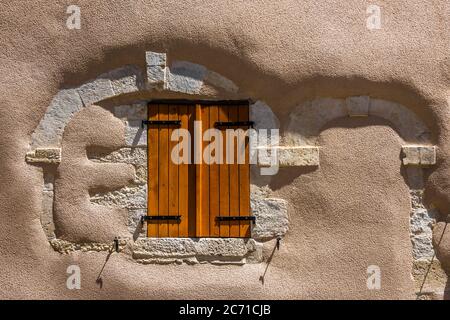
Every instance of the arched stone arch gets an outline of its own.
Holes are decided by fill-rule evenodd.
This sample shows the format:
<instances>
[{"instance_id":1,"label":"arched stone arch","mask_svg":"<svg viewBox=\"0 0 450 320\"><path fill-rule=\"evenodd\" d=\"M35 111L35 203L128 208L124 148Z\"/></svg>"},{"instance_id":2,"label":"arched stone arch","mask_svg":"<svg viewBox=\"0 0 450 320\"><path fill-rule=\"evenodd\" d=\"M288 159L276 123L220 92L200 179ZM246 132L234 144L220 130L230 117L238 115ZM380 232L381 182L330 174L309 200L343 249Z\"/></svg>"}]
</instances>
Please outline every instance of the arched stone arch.
<instances>
[{"instance_id":1,"label":"arched stone arch","mask_svg":"<svg viewBox=\"0 0 450 320\"><path fill-rule=\"evenodd\" d=\"M402 138L409 144L431 144L431 133L422 121L410 110L406 107L400 104L380 99L375 99L368 96L357 96L344 99L322 98L308 101L296 107L290 114L290 121L286 128L286 136L285 140L287 144L302 145L315 145L317 137L322 129L328 122L341 117L353 117L376 116L385 119L394 125L395 129Z\"/></svg>"},{"instance_id":2,"label":"arched stone arch","mask_svg":"<svg viewBox=\"0 0 450 320\"><path fill-rule=\"evenodd\" d=\"M166 55L162 53L146 52L147 65L146 78L137 66L127 66L100 75L95 79L75 88L60 90L52 100L44 116L33 133L29 151L26 156L27 162L44 166L44 199L42 225L54 249L62 253L78 250L109 250L108 240L115 235L123 238L121 246L134 239L136 246L132 255L139 261L152 260L156 250L159 255L167 245L191 250L188 259L191 263L195 260L196 250L202 251L201 255L208 256L206 252L222 240L216 239L212 242L203 239L198 245L189 240L171 240L165 245L163 240L141 241L142 230L139 226L140 216L147 214L141 210L146 204L146 167L142 170L146 162L146 138L140 122L147 119L146 97L165 95L179 97L206 99L242 99L242 94L232 81L201 65L185 61L173 61L170 66L166 65ZM253 240L266 241L286 233L288 228L285 200L272 198L257 188L252 193L252 204L257 203L254 214L260 216L258 228L254 228L252 240L232 239L223 243L224 250L231 250L229 259L260 262L261 244ZM250 117L258 122L257 127L278 128L279 124L270 107L261 100L250 105ZM111 167L123 173L115 178L109 177ZM277 215L278 219L268 219L269 225L264 224L264 214ZM109 154L95 153L99 147L108 150ZM106 216L114 217L109 224L102 223ZM98 129L101 135L94 136ZM81 133L77 140L77 132ZM55 235L55 225L58 229Z\"/></svg>"},{"instance_id":3,"label":"arched stone arch","mask_svg":"<svg viewBox=\"0 0 450 320\"><path fill-rule=\"evenodd\" d=\"M146 78L137 66L125 66L100 75L95 79L87 82L76 88L62 89L55 95L39 124L32 134L31 149L42 148L55 148L60 147L62 134L66 125L75 114L84 108L107 99L126 94L149 91L162 91L173 92L191 95L218 98L224 97L237 98L239 89L232 81L213 71L209 70L204 66L186 61L174 61L168 67L165 53L146 52L147 65Z\"/></svg>"},{"instance_id":4,"label":"arched stone arch","mask_svg":"<svg viewBox=\"0 0 450 320\"><path fill-rule=\"evenodd\" d=\"M332 126L334 122L353 117L374 117L386 120L386 124L392 127L404 142L398 156L402 158L403 167L401 171L406 183L409 187L411 207L410 218L410 236L415 270L424 268L424 264L430 263L433 258L435 251L433 244L433 227L440 218L438 210L433 207L427 206L424 202L424 193L425 185L423 168L436 164L436 148L433 144L431 132L416 114L408 108L400 104L385 100L372 98L368 96L356 96L343 99L323 98L307 101L292 110L285 130L284 143L290 145L317 146L320 150L319 136L323 130Z\"/></svg>"}]
</instances>

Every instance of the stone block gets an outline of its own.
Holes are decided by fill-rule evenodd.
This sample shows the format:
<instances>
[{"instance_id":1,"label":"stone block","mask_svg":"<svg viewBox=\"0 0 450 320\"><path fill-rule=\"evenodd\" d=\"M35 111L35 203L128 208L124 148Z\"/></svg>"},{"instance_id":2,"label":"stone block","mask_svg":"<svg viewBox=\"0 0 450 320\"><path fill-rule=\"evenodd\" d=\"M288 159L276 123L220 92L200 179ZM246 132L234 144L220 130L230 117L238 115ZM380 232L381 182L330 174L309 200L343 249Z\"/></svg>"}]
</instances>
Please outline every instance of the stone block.
<instances>
[{"instance_id":1,"label":"stone block","mask_svg":"<svg viewBox=\"0 0 450 320\"><path fill-rule=\"evenodd\" d=\"M115 106L114 109L114 115L119 118L123 120L146 120L147 118L147 106L145 102L141 102L143 103L136 103L128 105L123 105Z\"/></svg>"},{"instance_id":2,"label":"stone block","mask_svg":"<svg viewBox=\"0 0 450 320\"><path fill-rule=\"evenodd\" d=\"M420 164L423 165L432 165L436 164L436 147L434 146L422 146L424 147L420 147Z\"/></svg>"},{"instance_id":3,"label":"stone block","mask_svg":"<svg viewBox=\"0 0 450 320\"><path fill-rule=\"evenodd\" d=\"M112 88L116 95L122 94L139 91L143 86L143 79L142 74L140 69L134 66L126 66L121 68L113 70L103 75L98 77L101 78L110 79Z\"/></svg>"},{"instance_id":4,"label":"stone block","mask_svg":"<svg viewBox=\"0 0 450 320\"><path fill-rule=\"evenodd\" d=\"M77 90L73 89L63 89L56 94L52 100L44 116L32 136L31 146L33 149L39 147L55 147L60 145L64 129L67 124L75 113L79 111L83 108L83 103Z\"/></svg>"},{"instance_id":5,"label":"stone block","mask_svg":"<svg viewBox=\"0 0 450 320\"><path fill-rule=\"evenodd\" d=\"M258 100L258 101L250 105L250 112L249 110L250 115L249 117L251 121L254 121L254 128L258 130L259 129L279 129L280 125L279 121L275 114L274 114L272 110L267 104L263 102Z\"/></svg>"},{"instance_id":6,"label":"stone block","mask_svg":"<svg viewBox=\"0 0 450 320\"><path fill-rule=\"evenodd\" d=\"M186 238L140 238L135 241L133 247L133 258L138 259L142 259L162 257L191 257L196 255L196 250L195 243L192 239Z\"/></svg>"},{"instance_id":7,"label":"stone block","mask_svg":"<svg viewBox=\"0 0 450 320\"><path fill-rule=\"evenodd\" d=\"M400 104L389 101L377 99L370 99L370 108L369 112L370 116L377 116L391 122L395 129L405 141L416 141L416 143L426 143L431 140L431 132L416 114L410 109Z\"/></svg>"},{"instance_id":8,"label":"stone block","mask_svg":"<svg viewBox=\"0 0 450 320\"><path fill-rule=\"evenodd\" d=\"M262 258L262 245L251 239L227 238L203 238L199 239L183 238L139 238L134 243L132 250L132 257L142 263L158 263L162 264L178 262L177 263L185 262L191 264L206 262L222 264L225 263L240 264L245 263L246 257L253 263L261 262Z\"/></svg>"},{"instance_id":9,"label":"stone block","mask_svg":"<svg viewBox=\"0 0 450 320\"><path fill-rule=\"evenodd\" d=\"M140 233L145 233L145 228L146 224L144 223L142 226L141 221L141 217L146 215L146 209L131 209L133 210L129 210L128 219L128 228L130 233L133 234L139 229Z\"/></svg>"},{"instance_id":10,"label":"stone block","mask_svg":"<svg viewBox=\"0 0 450 320\"><path fill-rule=\"evenodd\" d=\"M428 210L424 208L418 208L412 210L410 221L411 239L413 251L413 256L415 260L427 260L431 259L434 254L434 251L432 243L432 231L435 223L438 216L437 212L433 210Z\"/></svg>"},{"instance_id":11,"label":"stone block","mask_svg":"<svg viewBox=\"0 0 450 320\"><path fill-rule=\"evenodd\" d=\"M38 148L32 151L31 151L26 154L26 161L30 163L56 164L61 162L61 148Z\"/></svg>"},{"instance_id":12,"label":"stone block","mask_svg":"<svg viewBox=\"0 0 450 320\"><path fill-rule=\"evenodd\" d=\"M89 154L90 160L95 162L116 163L124 163L131 164L137 166L147 166L147 150L145 147L133 148L126 148L122 148L114 151L108 154L97 154L93 153Z\"/></svg>"},{"instance_id":13,"label":"stone block","mask_svg":"<svg viewBox=\"0 0 450 320\"><path fill-rule=\"evenodd\" d=\"M113 89L112 84L110 79L106 78L98 78L81 86L77 89L79 93L84 105L88 106L105 99L112 97L116 95Z\"/></svg>"},{"instance_id":14,"label":"stone block","mask_svg":"<svg viewBox=\"0 0 450 320\"><path fill-rule=\"evenodd\" d=\"M276 153L276 157L278 160L278 165L281 167L304 166L319 166L319 147L305 147L301 146L293 147L277 146L275 147L258 147L258 165L264 167L271 166L271 159L275 151Z\"/></svg>"},{"instance_id":15,"label":"stone block","mask_svg":"<svg viewBox=\"0 0 450 320\"><path fill-rule=\"evenodd\" d=\"M126 146L133 147L145 147L147 144L147 135L146 131L141 125L141 120L128 120L130 121L125 121L125 138Z\"/></svg>"},{"instance_id":16,"label":"stone block","mask_svg":"<svg viewBox=\"0 0 450 320\"><path fill-rule=\"evenodd\" d=\"M361 116L365 117L369 115L369 111L370 97L368 96L356 96L354 97L350 97L346 99L346 106L348 113L349 117L361 117Z\"/></svg>"},{"instance_id":17,"label":"stone block","mask_svg":"<svg viewBox=\"0 0 450 320\"><path fill-rule=\"evenodd\" d=\"M207 239L201 238L196 244L197 255L204 256L229 257L242 257L247 254L249 250L247 246L247 240L243 239L235 238L209 238Z\"/></svg>"},{"instance_id":18,"label":"stone block","mask_svg":"<svg viewBox=\"0 0 450 320\"><path fill-rule=\"evenodd\" d=\"M402 149L402 161L404 165L419 165L420 163L420 151L419 146L403 146Z\"/></svg>"},{"instance_id":19,"label":"stone block","mask_svg":"<svg viewBox=\"0 0 450 320\"><path fill-rule=\"evenodd\" d=\"M168 71L167 78L166 89L173 91L186 93L191 94L198 94L203 86L203 81L207 73L207 69L203 66L189 62L183 61L175 61L172 65Z\"/></svg>"},{"instance_id":20,"label":"stone block","mask_svg":"<svg viewBox=\"0 0 450 320\"><path fill-rule=\"evenodd\" d=\"M148 169L147 171L147 166L137 166L136 168L136 172L135 183L140 185L142 184L146 184L147 182L147 175Z\"/></svg>"},{"instance_id":21,"label":"stone block","mask_svg":"<svg viewBox=\"0 0 450 320\"><path fill-rule=\"evenodd\" d=\"M90 199L92 203L105 206L114 207L118 207L130 209L142 209L147 207L147 189L146 185L139 185L141 186L124 187L118 190L110 191L111 192L93 194Z\"/></svg>"},{"instance_id":22,"label":"stone block","mask_svg":"<svg viewBox=\"0 0 450 320\"><path fill-rule=\"evenodd\" d=\"M149 89L163 89L166 79L166 53L160 53L152 52L148 51L150 52L146 52L147 76L147 85Z\"/></svg>"},{"instance_id":23,"label":"stone block","mask_svg":"<svg viewBox=\"0 0 450 320\"><path fill-rule=\"evenodd\" d=\"M317 138L320 134L320 133L327 124L335 119L348 116L348 112L344 100L328 98L319 98L311 101L306 101L293 109L289 116L289 120L283 139L285 145L299 146L302 145L315 145Z\"/></svg>"},{"instance_id":24,"label":"stone block","mask_svg":"<svg viewBox=\"0 0 450 320\"><path fill-rule=\"evenodd\" d=\"M282 199L273 198L251 197L251 203L252 213L256 218L252 231L252 238L259 241L265 241L285 235L289 229L289 221L287 211L287 202Z\"/></svg>"},{"instance_id":25,"label":"stone block","mask_svg":"<svg viewBox=\"0 0 450 320\"><path fill-rule=\"evenodd\" d=\"M69 254L76 251L87 252L99 252L104 251L111 252L113 249L113 243L97 243L93 242L87 243L75 243L60 239L53 239L49 241L49 242L53 249L58 252L62 254ZM119 239L119 249L120 251L124 250L127 245L127 239Z\"/></svg>"},{"instance_id":26,"label":"stone block","mask_svg":"<svg viewBox=\"0 0 450 320\"><path fill-rule=\"evenodd\" d=\"M436 162L436 146L428 146L413 145L409 146L402 146L402 161L404 165L425 165L423 166L434 165Z\"/></svg>"}]
</instances>

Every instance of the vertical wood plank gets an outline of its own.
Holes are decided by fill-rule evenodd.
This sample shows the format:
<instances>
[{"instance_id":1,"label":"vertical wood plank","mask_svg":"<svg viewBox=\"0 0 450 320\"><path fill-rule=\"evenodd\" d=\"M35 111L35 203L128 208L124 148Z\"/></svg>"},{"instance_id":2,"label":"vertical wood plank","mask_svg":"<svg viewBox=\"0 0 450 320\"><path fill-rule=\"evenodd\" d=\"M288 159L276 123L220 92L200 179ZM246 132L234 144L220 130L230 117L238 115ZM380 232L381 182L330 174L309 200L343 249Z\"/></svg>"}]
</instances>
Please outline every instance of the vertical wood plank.
<instances>
[{"instance_id":1,"label":"vertical wood plank","mask_svg":"<svg viewBox=\"0 0 450 320\"><path fill-rule=\"evenodd\" d=\"M201 136L202 132L198 132L194 129L193 147L194 159L196 171L195 170L196 192L196 217L195 236L199 238L200 234L202 219L202 213L203 215L202 207L203 191L202 178L203 174L202 167L202 163L198 159L198 146L202 146L202 141ZM195 120L197 123L202 121L202 112L200 104L195 104Z\"/></svg>"},{"instance_id":2,"label":"vertical wood plank","mask_svg":"<svg viewBox=\"0 0 450 320\"><path fill-rule=\"evenodd\" d=\"M193 193L192 190L189 190L189 163L183 163L179 165L179 215L181 215L181 220L179 226L179 237L188 237L189 215L189 193ZM189 117L188 110L189 106L185 105L179 105L179 119L181 120L181 124L180 128L185 130L189 130ZM185 153L189 153L189 149L183 149L181 154L184 158ZM183 143L185 142L183 139Z\"/></svg>"},{"instance_id":3,"label":"vertical wood plank","mask_svg":"<svg viewBox=\"0 0 450 320\"><path fill-rule=\"evenodd\" d=\"M179 165L175 163L172 159L172 151L178 146L178 142L171 139L173 133L176 132L177 127L173 126L169 126L168 129L168 215L174 216L179 215L179 187L178 189L179 181ZM168 237L179 237L179 222L170 220L168 223ZM168 105L168 116L169 120L178 120L178 105ZM174 138L178 138L177 134Z\"/></svg>"},{"instance_id":4,"label":"vertical wood plank","mask_svg":"<svg viewBox=\"0 0 450 320\"><path fill-rule=\"evenodd\" d=\"M210 211L209 204L210 189L209 191L209 165L204 161L203 156L203 152L205 148L208 143L203 141L204 132L209 128L209 106L201 106L202 137L201 151L202 155L202 163L200 167L201 173L201 177L200 181L202 190L201 200L200 204L201 208L201 216L196 218L199 219L199 229L197 232L199 237L208 237L210 233L209 230L210 223L209 220L210 216L209 215Z\"/></svg>"},{"instance_id":5,"label":"vertical wood plank","mask_svg":"<svg viewBox=\"0 0 450 320\"><path fill-rule=\"evenodd\" d=\"M226 163L226 137L225 130L221 130L222 135L223 139L223 145L221 150L224 163L219 166L219 216L229 216L230 213L229 208L229 175L228 166ZM230 237L230 222L220 222L220 237ZM218 107L219 115L219 121L229 121L228 116L228 107L223 105Z\"/></svg>"},{"instance_id":6,"label":"vertical wood plank","mask_svg":"<svg viewBox=\"0 0 450 320\"><path fill-rule=\"evenodd\" d=\"M209 205L210 209L210 215L209 219L210 227L210 237L220 237L220 225L216 218L219 214L220 207L219 204L219 163L212 163L209 167L209 197L210 201ZM209 106L210 113L209 122L209 128L214 128L215 122L219 121L219 115L218 106ZM220 140L216 141L211 142L216 144L217 148L212 154L217 160L219 155L222 148L222 144L219 144Z\"/></svg>"},{"instance_id":7,"label":"vertical wood plank","mask_svg":"<svg viewBox=\"0 0 450 320\"><path fill-rule=\"evenodd\" d=\"M229 197L230 201L230 208L229 206L230 215L235 216L239 216L239 212L240 206L239 202L240 198L239 193L239 168L237 162L237 150L238 138L234 137L230 142L231 142L230 148L227 148L227 152L232 152L233 154L232 161L229 165L229 187L230 193ZM230 237L239 237L239 233L240 229L239 221L230 221ZM239 116L238 111L239 107L234 105L229 106L229 121L236 122ZM229 129L237 130L239 127L233 127Z\"/></svg>"},{"instance_id":8,"label":"vertical wood plank","mask_svg":"<svg viewBox=\"0 0 450 320\"><path fill-rule=\"evenodd\" d=\"M169 215L169 151L168 145L169 147L168 125L159 125L159 194L159 215ZM168 225L167 221L159 221L159 237L168 237L169 235ZM168 120L168 105L164 104L159 104L159 120L164 121Z\"/></svg>"},{"instance_id":9,"label":"vertical wood plank","mask_svg":"<svg viewBox=\"0 0 450 320\"><path fill-rule=\"evenodd\" d=\"M147 211L147 215L158 215L159 209L158 205L159 201L159 197L158 193L159 189L158 174L158 153L159 137L158 128L155 126L149 126L147 131L148 151L147 157L148 165L148 175L147 180L148 186ZM147 237L158 237L158 223L155 221L147 221ZM150 104L148 106L148 120L158 120L158 105Z\"/></svg>"},{"instance_id":10,"label":"vertical wood plank","mask_svg":"<svg viewBox=\"0 0 450 320\"><path fill-rule=\"evenodd\" d=\"M188 125L189 131L191 135L191 141L190 160L191 162L188 166L188 222L188 237L196 237L197 211L197 199L196 190L197 186L196 181L196 166L194 163L194 156L193 158L194 150L193 142L194 136L194 124L196 113L196 105L189 105L188 110Z\"/></svg>"},{"instance_id":11,"label":"vertical wood plank","mask_svg":"<svg viewBox=\"0 0 450 320\"><path fill-rule=\"evenodd\" d=\"M250 176L249 153L249 142L246 136L245 143L245 164L239 164L239 198L240 196L239 208L240 216L250 216ZM240 237L250 237L250 224L252 223L245 221L240 221ZM244 105L239 107L239 121L249 121L249 109L248 105Z\"/></svg>"}]
</instances>

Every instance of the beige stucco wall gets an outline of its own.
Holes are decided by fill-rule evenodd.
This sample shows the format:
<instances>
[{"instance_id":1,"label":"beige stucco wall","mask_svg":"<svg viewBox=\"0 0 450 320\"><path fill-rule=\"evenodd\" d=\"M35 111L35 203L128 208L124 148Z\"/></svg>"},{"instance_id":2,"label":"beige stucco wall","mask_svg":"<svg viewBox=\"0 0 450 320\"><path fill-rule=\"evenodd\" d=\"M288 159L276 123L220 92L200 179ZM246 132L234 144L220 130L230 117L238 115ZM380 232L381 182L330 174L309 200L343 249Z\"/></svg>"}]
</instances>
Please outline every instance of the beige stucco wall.
<instances>
[{"instance_id":1,"label":"beige stucco wall","mask_svg":"<svg viewBox=\"0 0 450 320\"><path fill-rule=\"evenodd\" d=\"M39 220L42 197L42 173L24 160L31 141L31 136L53 97L61 88L76 87L102 73L129 64L145 68L145 51L167 52L173 60L185 60L200 64L232 80L239 88L241 96L259 99L270 105L280 120L282 130L288 125L291 112L301 103L319 97L343 98L364 95L399 103L416 113L432 132L432 143L438 146L438 161L427 181L427 202L446 215L450 206L449 180L450 27L448 18L450 7L447 1L378 1L382 9L382 29L369 31L366 27L366 9L370 1L211 1L206 4L202 1L78 1L82 14L82 30L67 30L66 25L66 9L70 2L55 4L49 1L13 1L1 3L0 96L0 173L0 264L3 271L0 277L0 297L5 298L374 298L414 298L414 283L411 276L412 261L408 227L410 201L398 154L403 142L390 124L377 118L335 120L320 134L321 164L319 170L283 169L270 182L274 195L289 201L290 230L272 259L263 285L259 280L266 264L247 264L243 266L190 265L141 265L121 254L112 254L105 267L102 287L95 281L108 255L104 252L78 252L62 256L49 246ZM450 231L448 227L438 246L444 224L440 221L435 233L437 254L444 266L450 268ZM381 290L371 291L366 288L366 267L372 264L380 266L383 273ZM67 267L73 264L81 266L82 290L66 289ZM84 184L74 173L69 179L75 190ZM75 209L71 215L76 230L77 218ZM266 261L271 252L265 249Z\"/></svg>"}]
</instances>

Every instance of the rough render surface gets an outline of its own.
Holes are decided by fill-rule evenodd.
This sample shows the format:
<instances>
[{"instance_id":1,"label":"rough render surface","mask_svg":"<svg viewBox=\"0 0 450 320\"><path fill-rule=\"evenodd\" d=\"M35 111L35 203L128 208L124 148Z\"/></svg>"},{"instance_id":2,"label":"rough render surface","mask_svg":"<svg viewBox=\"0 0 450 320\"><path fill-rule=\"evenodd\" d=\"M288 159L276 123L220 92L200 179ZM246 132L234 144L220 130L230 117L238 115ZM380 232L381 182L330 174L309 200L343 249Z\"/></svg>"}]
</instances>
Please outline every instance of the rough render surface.
<instances>
[{"instance_id":1,"label":"rough render surface","mask_svg":"<svg viewBox=\"0 0 450 320\"><path fill-rule=\"evenodd\" d=\"M450 203L448 179L450 175L449 120L448 122L450 62L448 57L449 21L440 17L449 15L448 1L399 1L383 6L383 29L373 32L365 28L366 1L330 1L326 6L316 1L306 1L300 6L294 1L236 2L232 11L227 2L215 1L197 6L190 2L167 1L160 5L158 1L128 3L114 0L107 3L99 1L80 1L84 22L82 30L68 30L65 26L64 7L58 4L3 2L0 19L11 22L0 31L5 42L1 49L2 100L0 147L2 157L0 246L2 268L0 294L5 298L235 298L387 298L410 297L415 290L407 273L411 260L407 227L409 199L399 174L398 148L382 148L383 159L378 157L358 161L358 171L354 172L352 164L357 160L342 161L348 154L347 145L335 149L341 129L331 130L323 138L333 147L325 148L319 171L288 168L270 181L277 197L295 200L290 210L291 228L272 262L263 287L257 279L262 272L258 265L234 266L154 266L137 265L121 255L112 255L103 274L105 286L101 289L94 281L107 256L105 252L62 256L51 249L39 221L42 198L42 172L24 162L24 155L29 149L32 133L60 88L76 87L103 72L128 64L141 65L145 50L168 51L174 58L203 65L231 79L246 96L255 96L271 105L280 119L285 119L295 106L319 96L341 98L364 95L397 102L413 110L432 130L431 135L439 149L438 164L426 183L427 198L442 212L448 212ZM450 232L441 221L433 231L438 257L447 267L450 263ZM365 273L368 260L382 264L385 277L381 291L367 291ZM83 271L83 290L66 290L66 267L77 263ZM382 174L371 176L370 196L357 190L370 187L356 178L366 168L364 178L372 171L374 162ZM66 179L68 188L71 180L84 185L88 178L73 171ZM388 218L370 228L365 225L379 214L387 214ZM250 25L245 17L238 19L242 12L254 16ZM17 19L25 9L28 13L27 19ZM400 223L394 213L405 213ZM303 173L294 180L290 171ZM201 15L218 19L196 19ZM385 130L378 127L357 130ZM89 193L83 201L89 207ZM358 208L345 209L350 203ZM314 179L320 171L322 179ZM342 185L350 187L342 193ZM76 109L83 106L74 101ZM366 148L359 154L368 155Z\"/></svg>"},{"instance_id":2,"label":"rough render surface","mask_svg":"<svg viewBox=\"0 0 450 320\"><path fill-rule=\"evenodd\" d=\"M298 265L298 276L308 283L307 287L314 291L313 298L325 297L326 286L331 281L336 281L338 285L346 287L343 297L350 297L356 292L374 298L386 290L402 287L402 293L396 293L404 298L414 298L414 283L411 278L412 260L412 248L410 240L410 210L409 189L399 171L401 162L398 156L402 141L394 130L387 126L386 122L368 117L362 118L350 118L346 117L332 122L318 137L321 148L321 167L313 171L297 170L293 168L285 168L272 180L272 187L275 191L274 196L285 198L292 204L289 209L291 223L287 238L294 235L296 239L296 248L282 263L289 264L301 260ZM366 270L369 265L378 265L384 274L381 291L367 293L365 285ZM315 261L314 267L307 267L307 261ZM295 244L286 244L289 250Z\"/></svg>"},{"instance_id":3,"label":"rough render surface","mask_svg":"<svg viewBox=\"0 0 450 320\"><path fill-rule=\"evenodd\" d=\"M124 125L109 112L98 106L91 106L76 115L66 128L64 133L62 146L63 150L62 159L57 172L58 178L55 182L55 203L54 207L55 235L60 239L75 242L111 242L114 237L127 234L126 222L127 218L125 210L118 208L110 208L91 203L89 195L93 190L113 190L131 184L135 177L135 170L130 164L120 163L96 163L87 159L87 149L97 147L115 149L124 146Z\"/></svg>"}]
</instances>

